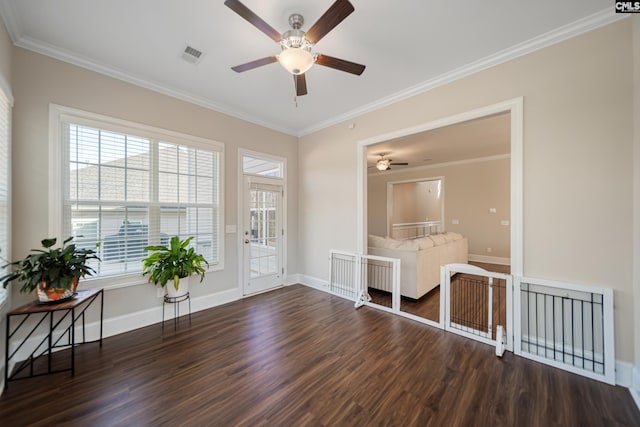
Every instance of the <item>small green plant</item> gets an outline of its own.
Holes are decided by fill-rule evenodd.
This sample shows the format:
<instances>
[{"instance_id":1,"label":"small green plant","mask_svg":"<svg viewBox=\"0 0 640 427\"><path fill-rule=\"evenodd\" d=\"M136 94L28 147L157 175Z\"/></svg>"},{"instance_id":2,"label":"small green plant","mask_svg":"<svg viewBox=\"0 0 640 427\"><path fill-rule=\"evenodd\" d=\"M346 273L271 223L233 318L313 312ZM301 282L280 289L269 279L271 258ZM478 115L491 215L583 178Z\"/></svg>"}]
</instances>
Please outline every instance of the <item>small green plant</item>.
<instances>
[{"instance_id":1,"label":"small green plant","mask_svg":"<svg viewBox=\"0 0 640 427\"><path fill-rule=\"evenodd\" d=\"M26 293L31 292L37 288L40 283L45 283L45 288L61 288L70 289L81 277L95 273L94 269L87 264L91 259L101 260L93 249L78 249L74 243L69 244L74 237L70 237L64 241L61 248L52 249L58 239L54 238L43 239L41 243L44 249L32 249L30 254L21 260L5 264L2 268L14 267L13 271L0 278L5 288L14 280L18 280L23 283L20 291Z\"/></svg>"},{"instance_id":2,"label":"small green plant","mask_svg":"<svg viewBox=\"0 0 640 427\"><path fill-rule=\"evenodd\" d=\"M200 283L204 278L206 270L203 265L210 266L203 256L197 253L193 247L187 247L193 238L193 236L181 241L177 235L170 239L169 247L162 245L145 247L145 251L154 251L148 257L143 260L143 275L149 275L149 282L156 284L160 284L163 288L169 280L174 280L175 289L178 290L179 280L190 276L196 274L200 276Z\"/></svg>"}]
</instances>

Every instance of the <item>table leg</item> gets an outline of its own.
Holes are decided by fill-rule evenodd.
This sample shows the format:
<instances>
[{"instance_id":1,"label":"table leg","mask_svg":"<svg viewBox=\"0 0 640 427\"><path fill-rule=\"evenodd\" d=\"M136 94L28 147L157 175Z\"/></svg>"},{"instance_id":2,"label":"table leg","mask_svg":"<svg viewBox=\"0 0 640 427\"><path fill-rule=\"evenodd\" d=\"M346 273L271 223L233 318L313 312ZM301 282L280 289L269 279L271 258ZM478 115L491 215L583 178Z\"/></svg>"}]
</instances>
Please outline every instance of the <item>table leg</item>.
<instances>
[{"instance_id":1,"label":"table leg","mask_svg":"<svg viewBox=\"0 0 640 427\"><path fill-rule=\"evenodd\" d=\"M9 346L10 326L10 322L11 316L7 316L6 321L6 325L5 348L5 356L4 379L4 389L6 390L8 387L9 377L8 373L9 365Z\"/></svg>"},{"instance_id":2,"label":"table leg","mask_svg":"<svg viewBox=\"0 0 640 427\"><path fill-rule=\"evenodd\" d=\"M71 312L72 316L71 321L71 368L72 376L76 375L75 374L75 308L72 308Z\"/></svg>"}]
</instances>

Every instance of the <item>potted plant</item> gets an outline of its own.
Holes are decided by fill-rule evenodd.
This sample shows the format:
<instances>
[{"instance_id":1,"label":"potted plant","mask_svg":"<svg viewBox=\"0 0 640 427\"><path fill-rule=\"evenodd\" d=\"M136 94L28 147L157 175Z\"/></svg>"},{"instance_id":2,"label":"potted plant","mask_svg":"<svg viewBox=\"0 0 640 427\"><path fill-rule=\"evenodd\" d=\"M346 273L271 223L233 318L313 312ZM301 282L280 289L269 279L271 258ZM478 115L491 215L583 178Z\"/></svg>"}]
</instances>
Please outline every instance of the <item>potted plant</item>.
<instances>
[{"instance_id":1,"label":"potted plant","mask_svg":"<svg viewBox=\"0 0 640 427\"><path fill-rule=\"evenodd\" d=\"M169 247L162 245L145 247L145 251L154 251L150 255L143 260L143 275L149 275L149 283L160 284L163 288L169 283L171 284L166 289L169 297L176 297L184 295L188 292L188 281L183 279L195 274L200 275L200 283L204 278L206 270L203 264L209 265L202 254L198 254L193 247L188 247L194 236L182 240L177 236L170 238Z\"/></svg>"},{"instance_id":2,"label":"potted plant","mask_svg":"<svg viewBox=\"0 0 640 427\"><path fill-rule=\"evenodd\" d=\"M13 271L0 278L5 288L14 280L18 280L22 283L21 292L26 293L35 291L38 301L43 303L52 302L58 302L72 297L75 291L80 278L95 273L94 269L88 265L88 261L93 259L100 260L93 249L79 249L71 242L73 236L64 241L62 246L54 249L57 239L53 238L43 239L41 243L44 249L32 249L30 254L21 260L5 264L2 268L13 267Z\"/></svg>"}]
</instances>

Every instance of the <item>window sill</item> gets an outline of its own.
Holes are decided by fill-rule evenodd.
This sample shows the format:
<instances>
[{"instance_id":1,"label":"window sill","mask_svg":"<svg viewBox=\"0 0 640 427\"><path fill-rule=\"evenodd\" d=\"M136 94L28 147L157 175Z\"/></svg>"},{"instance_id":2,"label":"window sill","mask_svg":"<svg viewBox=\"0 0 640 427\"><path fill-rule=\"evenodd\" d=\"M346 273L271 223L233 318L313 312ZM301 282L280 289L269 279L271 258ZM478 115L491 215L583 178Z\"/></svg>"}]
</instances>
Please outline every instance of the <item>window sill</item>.
<instances>
[{"instance_id":1,"label":"window sill","mask_svg":"<svg viewBox=\"0 0 640 427\"><path fill-rule=\"evenodd\" d=\"M141 276L141 273L132 273L132 274L108 277L84 279L80 281L79 286L83 289L98 289L111 290L149 284L148 277ZM206 271L207 274L223 270L223 267L220 263L212 266ZM0 307L3 305L0 302Z\"/></svg>"}]
</instances>

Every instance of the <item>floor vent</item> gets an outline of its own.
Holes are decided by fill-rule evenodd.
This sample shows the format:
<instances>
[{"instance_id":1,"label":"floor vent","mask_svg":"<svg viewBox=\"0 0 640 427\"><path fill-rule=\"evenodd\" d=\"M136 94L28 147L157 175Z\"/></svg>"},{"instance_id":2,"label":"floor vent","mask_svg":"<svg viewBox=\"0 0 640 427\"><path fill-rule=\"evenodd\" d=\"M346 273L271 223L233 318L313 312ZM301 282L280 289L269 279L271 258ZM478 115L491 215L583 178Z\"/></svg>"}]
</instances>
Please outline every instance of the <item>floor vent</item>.
<instances>
[{"instance_id":1,"label":"floor vent","mask_svg":"<svg viewBox=\"0 0 640 427\"><path fill-rule=\"evenodd\" d=\"M186 46L182 54L182 58L186 60L188 62L195 64L199 63L203 56L203 52L190 46Z\"/></svg>"}]
</instances>

